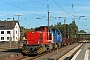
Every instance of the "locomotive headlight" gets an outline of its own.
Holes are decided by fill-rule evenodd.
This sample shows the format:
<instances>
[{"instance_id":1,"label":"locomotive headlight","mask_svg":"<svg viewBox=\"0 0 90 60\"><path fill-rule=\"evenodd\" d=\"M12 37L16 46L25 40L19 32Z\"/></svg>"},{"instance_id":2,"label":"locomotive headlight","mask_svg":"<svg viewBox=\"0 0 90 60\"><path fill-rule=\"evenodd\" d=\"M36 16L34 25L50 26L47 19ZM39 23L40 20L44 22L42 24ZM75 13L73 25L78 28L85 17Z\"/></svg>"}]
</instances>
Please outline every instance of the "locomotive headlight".
<instances>
[{"instance_id":1,"label":"locomotive headlight","mask_svg":"<svg viewBox=\"0 0 90 60\"><path fill-rule=\"evenodd\" d=\"M39 40L38 43L39 45Z\"/></svg>"}]
</instances>

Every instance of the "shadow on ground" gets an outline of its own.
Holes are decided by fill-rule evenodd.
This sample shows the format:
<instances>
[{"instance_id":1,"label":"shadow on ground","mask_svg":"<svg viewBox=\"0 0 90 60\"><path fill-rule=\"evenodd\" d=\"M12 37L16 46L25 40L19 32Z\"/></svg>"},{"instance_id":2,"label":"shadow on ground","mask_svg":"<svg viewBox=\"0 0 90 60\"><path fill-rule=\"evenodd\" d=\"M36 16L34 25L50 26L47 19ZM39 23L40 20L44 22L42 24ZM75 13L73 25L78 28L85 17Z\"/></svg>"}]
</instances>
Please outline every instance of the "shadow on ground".
<instances>
[{"instance_id":1,"label":"shadow on ground","mask_svg":"<svg viewBox=\"0 0 90 60\"><path fill-rule=\"evenodd\" d=\"M11 52L18 53L22 53L22 49L11 49L4 51L0 51L3 52Z\"/></svg>"}]
</instances>

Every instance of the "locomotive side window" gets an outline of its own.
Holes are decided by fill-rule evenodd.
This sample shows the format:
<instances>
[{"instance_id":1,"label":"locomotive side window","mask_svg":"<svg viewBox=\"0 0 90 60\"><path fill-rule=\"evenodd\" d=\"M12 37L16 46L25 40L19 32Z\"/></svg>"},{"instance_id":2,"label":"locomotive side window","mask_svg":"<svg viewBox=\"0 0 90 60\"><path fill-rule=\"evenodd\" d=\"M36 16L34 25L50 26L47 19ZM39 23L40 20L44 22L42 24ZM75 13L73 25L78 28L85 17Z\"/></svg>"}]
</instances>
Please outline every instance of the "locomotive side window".
<instances>
[{"instance_id":1,"label":"locomotive side window","mask_svg":"<svg viewBox=\"0 0 90 60\"><path fill-rule=\"evenodd\" d=\"M49 35L49 40L52 40L52 30L50 29L48 29Z\"/></svg>"}]
</instances>

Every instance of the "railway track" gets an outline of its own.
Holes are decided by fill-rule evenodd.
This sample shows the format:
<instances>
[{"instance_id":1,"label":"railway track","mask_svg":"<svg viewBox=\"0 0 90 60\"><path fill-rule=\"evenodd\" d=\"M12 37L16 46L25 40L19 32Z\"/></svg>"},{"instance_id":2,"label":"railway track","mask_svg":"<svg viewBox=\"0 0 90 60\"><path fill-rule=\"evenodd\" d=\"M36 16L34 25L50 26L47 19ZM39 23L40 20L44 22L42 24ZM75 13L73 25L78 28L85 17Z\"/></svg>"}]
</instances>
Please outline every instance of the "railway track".
<instances>
[{"instance_id":1,"label":"railway track","mask_svg":"<svg viewBox=\"0 0 90 60\"><path fill-rule=\"evenodd\" d=\"M56 49L46 53L43 53L43 54L32 57L28 56L30 57L24 57L21 59L19 60L49 60L47 59L57 60L58 59L67 53L78 45L80 44L77 43L76 43L66 46L59 48L61 49Z\"/></svg>"}]
</instances>

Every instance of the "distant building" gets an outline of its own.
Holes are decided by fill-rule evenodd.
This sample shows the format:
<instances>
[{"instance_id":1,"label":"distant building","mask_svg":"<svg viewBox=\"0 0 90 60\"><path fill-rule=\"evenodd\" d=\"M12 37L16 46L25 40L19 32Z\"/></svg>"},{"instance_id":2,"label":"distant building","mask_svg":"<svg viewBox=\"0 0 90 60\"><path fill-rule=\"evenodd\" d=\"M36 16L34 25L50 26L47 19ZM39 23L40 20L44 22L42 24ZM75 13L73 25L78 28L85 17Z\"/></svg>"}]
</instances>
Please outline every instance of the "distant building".
<instances>
[{"instance_id":1,"label":"distant building","mask_svg":"<svg viewBox=\"0 0 90 60\"><path fill-rule=\"evenodd\" d=\"M0 41L11 41L9 40L14 41L18 41L20 38L20 26L18 21L0 21Z\"/></svg>"}]
</instances>

